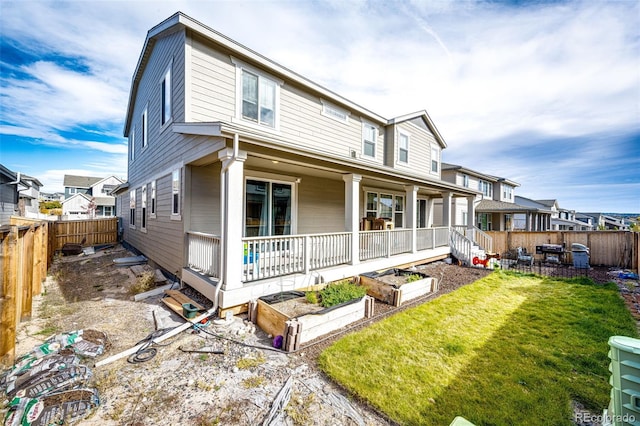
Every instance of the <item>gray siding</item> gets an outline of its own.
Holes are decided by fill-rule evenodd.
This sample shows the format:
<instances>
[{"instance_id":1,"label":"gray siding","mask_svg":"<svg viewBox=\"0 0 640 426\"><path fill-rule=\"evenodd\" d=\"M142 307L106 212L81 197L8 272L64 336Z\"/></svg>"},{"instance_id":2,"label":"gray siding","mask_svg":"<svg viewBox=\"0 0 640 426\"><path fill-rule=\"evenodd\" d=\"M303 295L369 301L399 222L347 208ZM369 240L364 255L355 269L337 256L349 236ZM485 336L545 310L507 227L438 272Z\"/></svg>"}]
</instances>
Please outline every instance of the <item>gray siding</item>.
<instances>
[{"instance_id":1,"label":"gray siding","mask_svg":"<svg viewBox=\"0 0 640 426\"><path fill-rule=\"evenodd\" d=\"M221 163L218 162L211 165L199 167L189 167L190 175L190 188L186 188L191 198L189 203L190 207L190 222L189 229L195 231L212 234L220 235L221 231L220 224L220 181Z\"/></svg>"},{"instance_id":2,"label":"gray siding","mask_svg":"<svg viewBox=\"0 0 640 426\"><path fill-rule=\"evenodd\" d=\"M315 177L305 176L299 185L298 192L299 201L298 204L298 233L304 234L311 233L340 232L344 231L345 227L345 211L344 207L345 197L344 193L345 183L342 181L322 179Z\"/></svg>"}]
</instances>

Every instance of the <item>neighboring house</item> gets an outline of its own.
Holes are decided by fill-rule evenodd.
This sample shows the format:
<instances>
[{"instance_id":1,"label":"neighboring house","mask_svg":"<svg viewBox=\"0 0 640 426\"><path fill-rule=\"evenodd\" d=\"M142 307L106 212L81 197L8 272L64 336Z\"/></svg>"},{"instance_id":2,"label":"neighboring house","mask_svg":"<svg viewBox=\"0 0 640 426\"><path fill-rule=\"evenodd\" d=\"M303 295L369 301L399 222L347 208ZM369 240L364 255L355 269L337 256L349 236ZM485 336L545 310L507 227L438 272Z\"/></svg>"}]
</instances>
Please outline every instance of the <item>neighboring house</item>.
<instances>
[{"instance_id":1,"label":"neighboring house","mask_svg":"<svg viewBox=\"0 0 640 426\"><path fill-rule=\"evenodd\" d=\"M105 178L82 176L65 175L63 183L65 188L65 199L62 204L63 206L63 217L66 219L114 217L116 214L116 197L111 194L111 191L124 182L115 176L110 176ZM84 197L77 197L81 195Z\"/></svg>"},{"instance_id":2,"label":"neighboring house","mask_svg":"<svg viewBox=\"0 0 640 426\"><path fill-rule=\"evenodd\" d=\"M18 214L19 190L21 187L19 174L12 171L0 164L0 225L8 225L10 221L10 217Z\"/></svg>"},{"instance_id":3,"label":"neighboring house","mask_svg":"<svg viewBox=\"0 0 640 426\"><path fill-rule=\"evenodd\" d=\"M594 218L591 216L581 213L577 212L575 216L576 221L580 223L579 227L583 228L578 230L597 230L597 224L594 224Z\"/></svg>"},{"instance_id":4,"label":"neighboring house","mask_svg":"<svg viewBox=\"0 0 640 426\"><path fill-rule=\"evenodd\" d=\"M585 222L577 219L575 210L562 209L554 198L550 200L535 200L539 203L547 207L552 211L551 220L551 230L560 231L587 231L594 230L592 226Z\"/></svg>"},{"instance_id":5,"label":"neighboring house","mask_svg":"<svg viewBox=\"0 0 640 426\"><path fill-rule=\"evenodd\" d=\"M442 179L464 187L478 190L480 194L474 200L475 217L473 219L478 229L485 231L499 231L522 230L534 231L549 230L551 211L525 203L521 204L516 202L515 189L521 185L514 181L480 172L456 164L442 163ZM455 206L455 218L454 225L462 225L466 223L470 205L457 199Z\"/></svg>"},{"instance_id":6,"label":"neighboring house","mask_svg":"<svg viewBox=\"0 0 640 426\"><path fill-rule=\"evenodd\" d=\"M583 216L591 217L595 226L594 230L630 230L630 224L622 218L614 217L606 214L600 213L581 213L582 217Z\"/></svg>"},{"instance_id":7,"label":"neighboring house","mask_svg":"<svg viewBox=\"0 0 640 426\"><path fill-rule=\"evenodd\" d=\"M441 180L441 155L445 142L425 110L388 120L318 85L179 12L149 30L132 81L124 131L129 141L128 181L116 189L125 242L223 307L238 306L253 298L322 281L331 281L373 270L446 257L450 254L449 230L452 201L459 197L473 200L479 192ZM435 199L442 203L442 227L433 227Z\"/></svg>"},{"instance_id":8,"label":"neighboring house","mask_svg":"<svg viewBox=\"0 0 640 426\"><path fill-rule=\"evenodd\" d=\"M523 212L514 214L514 229L530 231L547 231L551 229L551 218L553 214L553 210L547 206L537 201L521 196L515 196L515 204L519 205L524 210Z\"/></svg>"},{"instance_id":9,"label":"neighboring house","mask_svg":"<svg viewBox=\"0 0 640 426\"><path fill-rule=\"evenodd\" d=\"M26 186L19 190L19 206L18 204L19 215L30 218L40 218L41 216L39 209L40 189L43 185L38 179L27 175L21 174L21 185Z\"/></svg>"},{"instance_id":10,"label":"neighboring house","mask_svg":"<svg viewBox=\"0 0 640 426\"><path fill-rule=\"evenodd\" d=\"M40 192L40 201L45 202L57 201L62 202L65 198L65 194L61 192L50 193Z\"/></svg>"}]
</instances>

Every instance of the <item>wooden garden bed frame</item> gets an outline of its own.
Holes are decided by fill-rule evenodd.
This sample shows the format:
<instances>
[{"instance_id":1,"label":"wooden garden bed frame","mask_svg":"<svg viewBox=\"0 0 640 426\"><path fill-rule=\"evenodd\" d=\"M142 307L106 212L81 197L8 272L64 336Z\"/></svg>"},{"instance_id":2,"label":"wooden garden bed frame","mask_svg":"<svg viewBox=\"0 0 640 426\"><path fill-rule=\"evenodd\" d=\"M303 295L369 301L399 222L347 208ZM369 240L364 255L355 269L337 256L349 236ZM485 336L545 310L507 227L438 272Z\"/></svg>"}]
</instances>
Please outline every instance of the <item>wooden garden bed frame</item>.
<instances>
[{"instance_id":1,"label":"wooden garden bed frame","mask_svg":"<svg viewBox=\"0 0 640 426\"><path fill-rule=\"evenodd\" d=\"M299 349L302 344L341 328L361 319L373 317L374 311L374 299L367 295L357 300L332 307L315 313L292 317L278 309L278 303L270 304L260 299L250 301L248 315L250 320L267 333L273 336L282 336L282 349L289 352ZM305 300L302 296L301 303Z\"/></svg>"},{"instance_id":2,"label":"wooden garden bed frame","mask_svg":"<svg viewBox=\"0 0 640 426\"><path fill-rule=\"evenodd\" d=\"M410 300L430 293L434 293L438 291L438 281L434 278L418 272L408 271L401 271L407 274L417 274L425 276L425 278L415 281L409 283L405 283L397 287L374 277L363 275L358 276L359 284L367 289L368 295L393 306L397 307Z\"/></svg>"}]
</instances>

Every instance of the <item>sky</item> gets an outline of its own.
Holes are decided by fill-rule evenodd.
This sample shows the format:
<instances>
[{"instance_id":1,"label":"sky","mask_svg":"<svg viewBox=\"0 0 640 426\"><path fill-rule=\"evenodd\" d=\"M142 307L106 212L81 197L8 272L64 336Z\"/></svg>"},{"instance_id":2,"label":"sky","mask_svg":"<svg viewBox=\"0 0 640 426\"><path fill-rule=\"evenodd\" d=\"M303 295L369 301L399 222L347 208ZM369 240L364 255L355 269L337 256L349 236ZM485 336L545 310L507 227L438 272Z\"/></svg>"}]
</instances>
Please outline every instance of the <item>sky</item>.
<instances>
[{"instance_id":1,"label":"sky","mask_svg":"<svg viewBox=\"0 0 640 426\"><path fill-rule=\"evenodd\" d=\"M476 1L472 0L398 1L332 0L214 1L72 1L0 0L0 164L37 178L44 184L43 192L63 191L63 174L126 177L127 144L123 130L131 79L148 30L178 10L303 76L388 119L426 109L447 144L441 160L519 183L514 194L533 199L556 199L561 208L585 212L640 213L640 0L602 1Z\"/></svg>"}]
</instances>

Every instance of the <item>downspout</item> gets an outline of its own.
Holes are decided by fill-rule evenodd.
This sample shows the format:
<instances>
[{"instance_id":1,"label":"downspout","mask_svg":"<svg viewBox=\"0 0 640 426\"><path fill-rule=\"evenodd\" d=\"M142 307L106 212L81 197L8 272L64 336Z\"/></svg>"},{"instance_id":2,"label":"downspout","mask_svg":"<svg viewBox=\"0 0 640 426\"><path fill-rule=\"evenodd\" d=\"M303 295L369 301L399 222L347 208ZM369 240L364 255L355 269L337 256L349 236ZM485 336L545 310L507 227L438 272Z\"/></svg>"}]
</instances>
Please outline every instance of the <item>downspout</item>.
<instances>
[{"instance_id":1,"label":"downspout","mask_svg":"<svg viewBox=\"0 0 640 426\"><path fill-rule=\"evenodd\" d=\"M227 218L227 214L226 214L228 202L227 200L228 196L226 192L226 173L229 168L236 161L239 150L239 135L235 132L233 140L233 153L231 158L222 164L221 173L221 179L220 198L223 204L223 208L221 208L221 230L220 237L222 242L226 236L225 233ZM220 279L215 287L214 300L214 305L211 311L214 312L218 309L218 297L219 291L224 281L226 260L226 254L224 251L220 253Z\"/></svg>"}]
</instances>

